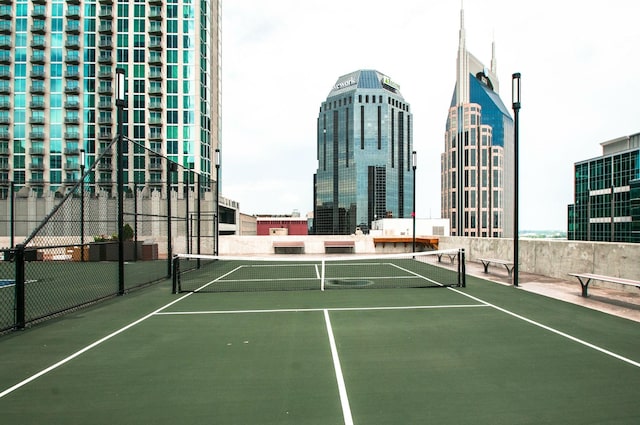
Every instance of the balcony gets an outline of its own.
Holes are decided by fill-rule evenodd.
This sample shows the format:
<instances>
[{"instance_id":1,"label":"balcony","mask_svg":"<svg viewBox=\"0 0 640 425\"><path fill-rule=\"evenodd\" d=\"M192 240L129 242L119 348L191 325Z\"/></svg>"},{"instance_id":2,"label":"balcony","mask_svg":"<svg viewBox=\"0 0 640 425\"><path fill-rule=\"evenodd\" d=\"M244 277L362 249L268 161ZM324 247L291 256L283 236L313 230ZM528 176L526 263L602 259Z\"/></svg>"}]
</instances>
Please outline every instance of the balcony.
<instances>
[{"instance_id":1,"label":"balcony","mask_svg":"<svg viewBox=\"0 0 640 425\"><path fill-rule=\"evenodd\" d=\"M10 101L0 101L0 110L10 110L12 105Z\"/></svg>"},{"instance_id":2,"label":"balcony","mask_svg":"<svg viewBox=\"0 0 640 425\"><path fill-rule=\"evenodd\" d=\"M35 4L41 5L45 5L47 4L47 0L33 0L31 1Z\"/></svg>"},{"instance_id":3,"label":"balcony","mask_svg":"<svg viewBox=\"0 0 640 425\"><path fill-rule=\"evenodd\" d=\"M30 170L44 170L44 168L45 168L43 163L31 163L29 167Z\"/></svg>"},{"instance_id":4,"label":"balcony","mask_svg":"<svg viewBox=\"0 0 640 425\"><path fill-rule=\"evenodd\" d=\"M79 64L80 62L80 56L78 55L66 55L65 58L65 62L68 64Z\"/></svg>"},{"instance_id":5,"label":"balcony","mask_svg":"<svg viewBox=\"0 0 640 425\"><path fill-rule=\"evenodd\" d=\"M43 85L32 85L30 89L30 93L35 94L39 94L44 95L45 91L45 86Z\"/></svg>"},{"instance_id":6,"label":"balcony","mask_svg":"<svg viewBox=\"0 0 640 425\"><path fill-rule=\"evenodd\" d=\"M100 64L113 64L113 56L111 55L100 55L98 60Z\"/></svg>"},{"instance_id":7,"label":"balcony","mask_svg":"<svg viewBox=\"0 0 640 425\"><path fill-rule=\"evenodd\" d=\"M76 80L80 78L80 72L78 71L65 71L65 78L70 79Z\"/></svg>"},{"instance_id":8,"label":"balcony","mask_svg":"<svg viewBox=\"0 0 640 425\"><path fill-rule=\"evenodd\" d=\"M45 117L43 116L32 116L29 118L29 122L30 124L43 125L45 124Z\"/></svg>"},{"instance_id":9,"label":"balcony","mask_svg":"<svg viewBox=\"0 0 640 425\"><path fill-rule=\"evenodd\" d=\"M112 148L110 147L100 147L98 151L99 155L102 156L112 156Z\"/></svg>"},{"instance_id":10,"label":"balcony","mask_svg":"<svg viewBox=\"0 0 640 425\"><path fill-rule=\"evenodd\" d=\"M80 12L80 7L74 7L68 7L66 13L66 17L72 19L80 19L81 14L80 16L81 10Z\"/></svg>"},{"instance_id":11,"label":"balcony","mask_svg":"<svg viewBox=\"0 0 640 425\"><path fill-rule=\"evenodd\" d=\"M79 21L68 21L68 23L65 28L66 33L71 34L79 34L81 30L81 25L80 27Z\"/></svg>"},{"instance_id":12,"label":"balcony","mask_svg":"<svg viewBox=\"0 0 640 425\"><path fill-rule=\"evenodd\" d=\"M7 80L12 78L12 76L11 71L7 68L8 69L4 69L0 70L0 79Z\"/></svg>"},{"instance_id":13,"label":"balcony","mask_svg":"<svg viewBox=\"0 0 640 425\"><path fill-rule=\"evenodd\" d=\"M109 20L113 19L113 8L111 7L101 7L99 13L99 18L102 20Z\"/></svg>"},{"instance_id":14,"label":"balcony","mask_svg":"<svg viewBox=\"0 0 640 425\"><path fill-rule=\"evenodd\" d=\"M148 94L153 95L159 95L163 94L163 91L161 86L150 86L148 90Z\"/></svg>"},{"instance_id":15,"label":"balcony","mask_svg":"<svg viewBox=\"0 0 640 425\"><path fill-rule=\"evenodd\" d=\"M33 186L43 186L45 183L44 178L41 176L34 176L30 179L29 180L29 184Z\"/></svg>"},{"instance_id":16,"label":"balcony","mask_svg":"<svg viewBox=\"0 0 640 425\"><path fill-rule=\"evenodd\" d=\"M151 50L155 50L162 51L163 49L162 43L161 40L153 39L155 40L150 40L148 44L148 48Z\"/></svg>"},{"instance_id":17,"label":"balcony","mask_svg":"<svg viewBox=\"0 0 640 425\"><path fill-rule=\"evenodd\" d=\"M112 125L113 123L113 121L112 117L108 116L100 116L98 119L98 123L101 125Z\"/></svg>"},{"instance_id":18,"label":"balcony","mask_svg":"<svg viewBox=\"0 0 640 425\"><path fill-rule=\"evenodd\" d=\"M112 34L113 30L112 28L113 26L111 22L107 21L102 21L101 19L101 22L99 26L98 31L103 34Z\"/></svg>"},{"instance_id":19,"label":"balcony","mask_svg":"<svg viewBox=\"0 0 640 425\"><path fill-rule=\"evenodd\" d=\"M113 102L107 101L100 101L98 105L98 108L104 110L112 110L114 105Z\"/></svg>"},{"instance_id":20,"label":"balcony","mask_svg":"<svg viewBox=\"0 0 640 425\"><path fill-rule=\"evenodd\" d=\"M108 95L112 94L113 90L112 86L110 85L100 85L98 88L98 93L102 95Z\"/></svg>"},{"instance_id":21,"label":"balcony","mask_svg":"<svg viewBox=\"0 0 640 425\"><path fill-rule=\"evenodd\" d=\"M45 102L41 100L32 100L29 105L32 110L41 110L45 109Z\"/></svg>"},{"instance_id":22,"label":"balcony","mask_svg":"<svg viewBox=\"0 0 640 425\"><path fill-rule=\"evenodd\" d=\"M12 32L12 25L10 21L1 21L0 24L0 34L11 34Z\"/></svg>"},{"instance_id":23,"label":"balcony","mask_svg":"<svg viewBox=\"0 0 640 425\"><path fill-rule=\"evenodd\" d=\"M11 86L8 84L3 84L1 85L0 86L0 94L11 94L12 92Z\"/></svg>"},{"instance_id":24,"label":"balcony","mask_svg":"<svg viewBox=\"0 0 640 425\"><path fill-rule=\"evenodd\" d=\"M47 15L46 12L46 7L44 6L35 6L32 11L31 15L34 19L38 20L42 19L46 19Z\"/></svg>"},{"instance_id":25,"label":"balcony","mask_svg":"<svg viewBox=\"0 0 640 425\"><path fill-rule=\"evenodd\" d=\"M0 117L0 124L8 125L11 124L11 119L9 116L5 115L1 116Z\"/></svg>"},{"instance_id":26,"label":"balcony","mask_svg":"<svg viewBox=\"0 0 640 425\"><path fill-rule=\"evenodd\" d=\"M149 117L148 124L154 126L159 126L163 125L163 121L161 117Z\"/></svg>"},{"instance_id":27,"label":"balcony","mask_svg":"<svg viewBox=\"0 0 640 425\"><path fill-rule=\"evenodd\" d=\"M163 31L161 22L155 21L151 21L149 32L152 35L162 35Z\"/></svg>"},{"instance_id":28,"label":"balcony","mask_svg":"<svg viewBox=\"0 0 640 425\"><path fill-rule=\"evenodd\" d=\"M34 21L33 24L32 28L32 32L38 34L46 34L47 30L47 29L45 21Z\"/></svg>"},{"instance_id":29,"label":"balcony","mask_svg":"<svg viewBox=\"0 0 640 425\"><path fill-rule=\"evenodd\" d=\"M0 63L5 64L11 64L12 62L12 56L10 52L8 52L0 51Z\"/></svg>"},{"instance_id":30,"label":"balcony","mask_svg":"<svg viewBox=\"0 0 640 425\"><path fill-rule=\"evenodd\" d=\"M148 73L148 78L151 80L163 80L164 77L162 71L153 71L153 70Z\"/></svg>"},{"instance_id":31,"label":"balcony","mask_svg":"<svg viewBox=\"0 0 640 425\"><path fill-rule=\"evenodd\" d=\"M97 166L98 170L103 171L112 171L113 169L113 167L111 163L109 162L103 162L101 161Z\"/></svg>"},{"instance_id":32,"label":"balcony","mask_svg":"<svg viewBox=\"0 0 640 425\"><path fill-rule=\"evenodd\" d=\"M113 72L111 71L101 71L97 74L100 79L107 80L112 80L113 78Z\"/></svg>"},{"instance_id":33,"label":"balcony","mask_svg":"<svg viewBox=\"0 0 640 425\"><path fill-rule=\"evenodd\" d=\"M75 156L79 155L80 151L78 147L73 147L69 148L65 148L64 150L64 154L67 155L71 156Z\"/></svg>"},{"instance_id":34,"label":"balcony","mask_svg":"<svg viewBox=\"0 0 640 425\"><path fill-rule=\"evenodd\" d=\"M110 50L113 48L113 43L111 39L101 39L98 44L99 48L103 49Z\"/></svg>"},{"instance_id":35,"label":"balcony","mask_svg":"<svg viewBox=\"0 0 640 425\"><path fill-rule=\"evenodd\" d=\"M75 163L65 163L64 168L67 171L79 171L80 169L80 168L79 164Z\"/></svg>"},{"instance_id":36,"label":"balcony","mask_svg":"<svg viewBox=\"0 0 640 425\"><path fill-rule=\"evenodd\" d=\"M67 94L76 94L76 95L80 93L80 89L79 86L75 85L66 85L64 91Z\"/></svg>"},{"instance_id":37,"label":"balcony","mask_svg":"<svg viewBox=\"0 0 640 425\"><path fill-rule=\"evenodd\" d=\"M161 141L162 139L162 133L160 132L150 132L148 136L149 140L154 141Z\"/></svg>"},{"instance_id":38,"label":"balcony","mask_svg":"<svg viewBox=\"0 0 640 425\"><path fill-rule=\"evenodd\" d=\"M65 42L65 46L67 49L76 50L80 49L80 41L77 39L67 39Z\"/></svg>"},{"instance_id":39,"label":"balcony","mask_svg":"<svg viewBox=\"0 0 640 425\"><path fill-rule=\"evenodd\" d=\"M30 132L29 134L29 138L32 140L41 140L41 141L45 139L45 133L40 131L36 132Z\"/></svg>"},{"instance_id":40,"label":"balcony","mask_svg":"<svg viewBox=\"0 0 640 425\"><path fill-rule=\"evenodd\" d=\"M34 53L31 57L31 62L35 64L45 64L46 60L46 56L38 51L36 51L40 53L36 54Z\"/></svg>"},{"instance_id":41,"label":"balcony","mask_svg":"<svg viewBox=\"0 0 640 425\"><path fill-rule=\"evenodd\" d=\"M5 130L1 130L3 131L0 131L0 140L5 141L6 141L10 140L11 136L10 137L10 132ZM0 154L1 153L2 147L0 147Z\"/></svg>"},{"instance_id":42,"label":"balcony","mask_svg":"<svg viewBox=\"0 0 640 425\"><path fill-rule=\"evenodd\" d=\"M80 108L80 102L78 101L67 101L64 103L64 107L67 109L69 109L76 110Z\"/></svg>"},{"instance_id":43,"label":"balcony","mask_svg":"<svg viewBox=\"0 0 640 425\"><path fill-rule=\"evenodd\" d=\"M44 50L46 47L46 41L43 39L39 38L37 39L32 39L31 43L31 47L38 50Z\"/></svg>"},{"instance_id":44,"label":"balcony","mask_svg":"<svg viewBox=\"0 0 640 425\"><path fill-rule=\"evenodd\" d=\"M99 3L102 5L111 5L113 4L113 0L99 0Z\"/></svg>"},{"instance_id":45,"label":"balcony","mask_svg":"<svg viewBox=\"0 0 640 425\"><path fill-rule=\"evenodd\" d=\"M78 141L80 138L80 133L78 132L65 132L64 135L65 140L70 141Z\"/></svg>"},{"instance_id":46,"label":"balcony","mask_svg":"<svg viewBox=\"0 0 640 425\"><path fill-rule=\"evenodd\" d=\"M148 108L151 110L162 110L163 108L163 104L161 98L160 100L156 100L152 99L148 104Z\"/></svg>"},{"instance_id":47,"label":"balcony","mask_svg":"<svg viewBox=\"0 0 640 425\"><path fill-rule=\"evenodd\" d=\"M149 64L154 65L162 65L162 58L161 54L157 53L159 54L151 54L149 57Z\"/></svg>"},{"instance_id":48,"label":"balcony","mask_svg":"<svg viewBox=\"0 0 640 425\"><path fill-rule=\"evenodd\" d=\"M41 69L37 69L39 70L32 70L30 73L31 78L34 79L42 80L45 79L46 75L45 71Z\"/></svg>"},{"instance_id":49,"label":"balcony","mask_svg":"<svg viewBox=\"0 0 640 425\"><path fill-rule=\"evenodd\" d=\"M46 154L44 147L31 147L29 151L30 155L35 156L42 156Z\"/></svg>"},{"instance_id":50,"label":"balcony","mask_svg":"<svg viewBox=\"0 0 640 425\"><path fill-rule=\"evenodd\" d=\"M110 131L108 132L100 132L98 136L100 140L109 140L109 141L113 140L113 135Z\"/></svg>"},{"instance_id":51,"label":"balcony","mask_svg":"<svg viewBox=\"0 0 640 425\"><path fill-rule=\"evenodd\" d=\"M80 123L80 120L78 116L66 116L64 119L64 123L67 124L76 125Z\"/></svg>"}]
</instances>

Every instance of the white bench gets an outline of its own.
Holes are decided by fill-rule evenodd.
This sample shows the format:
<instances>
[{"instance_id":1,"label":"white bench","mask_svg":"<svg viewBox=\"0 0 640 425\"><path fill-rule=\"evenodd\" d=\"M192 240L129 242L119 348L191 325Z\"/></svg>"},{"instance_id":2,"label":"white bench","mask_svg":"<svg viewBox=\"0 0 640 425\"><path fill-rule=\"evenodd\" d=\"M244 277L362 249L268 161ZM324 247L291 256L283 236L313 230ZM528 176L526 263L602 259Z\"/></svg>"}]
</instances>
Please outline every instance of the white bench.
<instances>
[{"instance_id":1,"label":"white bench","mask_svg":"<svg viewBox=\"0 0 640 425\"><path fill-rule=\"evenodd\" d=\"M491 264L499 265L503 265L506 269L508 273L509 278L512 278L512 273L514 268L514 264L512 261L497 259L490 259L480 258L479 261L481 261L484 267L484 273L488 273L488 266Z\"/></svg>"},{"instance_id":2,"label":"white bench","mask_svg":"<svg viewBox=\"0 0 640 425\"><path fill-rule=\"evenodd\" d=\"M588 273L567 273L570 275L576 277L581 285L582 289L582 296L587 297L588 286L591 280L595 280L614 283L624 285L634 286L640 288L640 281L623 278L607 276L600 275Z\"/></svg>"}]
</instances>

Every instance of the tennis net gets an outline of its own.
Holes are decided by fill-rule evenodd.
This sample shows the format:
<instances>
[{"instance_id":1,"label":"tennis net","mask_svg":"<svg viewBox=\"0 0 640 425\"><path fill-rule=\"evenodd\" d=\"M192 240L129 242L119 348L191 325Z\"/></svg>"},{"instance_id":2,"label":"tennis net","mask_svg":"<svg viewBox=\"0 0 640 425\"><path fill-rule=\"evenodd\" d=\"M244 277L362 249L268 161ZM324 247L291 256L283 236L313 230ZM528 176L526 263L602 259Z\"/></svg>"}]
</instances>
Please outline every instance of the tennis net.
<instances>
[{"instance_id":1,"label":"tennis net","mask_svg":"<svg viewBox=\"0 0 640 425\"><path fill-rule=\"evenodd\" d=\"M465 286L464 250L441 250L411 253L335 256L321 256L255 257L214 256L190 254L178 254L173 257L173 292L231 292L254 291L354 289L440 287Z\"/></svg>"}]
</instances>

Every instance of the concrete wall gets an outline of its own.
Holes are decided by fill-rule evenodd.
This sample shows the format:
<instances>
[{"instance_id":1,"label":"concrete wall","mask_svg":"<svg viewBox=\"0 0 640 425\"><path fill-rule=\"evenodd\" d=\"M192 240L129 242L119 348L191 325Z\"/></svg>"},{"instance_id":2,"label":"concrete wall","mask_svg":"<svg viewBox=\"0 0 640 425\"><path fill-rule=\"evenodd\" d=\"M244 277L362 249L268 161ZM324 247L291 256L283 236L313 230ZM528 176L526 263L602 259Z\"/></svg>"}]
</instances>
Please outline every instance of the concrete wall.
<instances>
[{"instance_id":1,"label":"concrete wall","mask_svg":"<svg viewBox=\"0 0 640 425\"><path fill-rule=\"evenodd\" d=\"M520 239L518 244L520 261L519 266L520 271L558 278L567 279L570 272L585 272L640 280L640 244L599 242L572 241L549 239ZM440 237L439 249L464 248L467 261L476 261L480 258L495 258L513 260L513 240L497 238L445 237Z\"/></svg>"},{"instance_id":2,"label":"concrete wall","mask_svg":"<svg viewBox=\"0 0 640 425\"><path fill-rule=\"evenodd\" d=\"M519 239L520 271L563 279L573 279L567 275L572 272L586 272L640 280L640 244L572 241L549 239ZM274 253L273 241L304 241L306 254L324 254L324 241L335 240L353 240L355 244L355 252L361 254L389 252L410 252L411 247L403 244L374 247L372 235L347 235L337 236L222 236L220 240L220 252L224 255L266 255ZM509 260L513 259L513 243L512 239L498 238L445 237L439 236L439 249L465 248L467 261L478 261L478 258L496 258Z\"/></svg>"}]
</instances>

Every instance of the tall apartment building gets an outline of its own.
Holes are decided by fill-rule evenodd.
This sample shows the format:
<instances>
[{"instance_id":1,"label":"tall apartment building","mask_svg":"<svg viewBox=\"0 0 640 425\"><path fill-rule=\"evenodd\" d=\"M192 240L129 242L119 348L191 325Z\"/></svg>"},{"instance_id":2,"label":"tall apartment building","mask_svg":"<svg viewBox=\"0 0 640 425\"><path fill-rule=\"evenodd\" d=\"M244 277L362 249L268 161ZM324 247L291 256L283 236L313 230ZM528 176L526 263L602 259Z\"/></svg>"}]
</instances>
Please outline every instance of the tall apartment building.
<instances>
[{"instance_id":1,"label":"tall apartment building","mask_svg":"<svg viewBox=\"0 0 640 425\"><path fill-rule=\"evenodd\" d=\"M574 187L574 204L568 205L568 231L567 236L569 240L624 242L640 242L640 132L632 135L621 137L601 143L603 151L602 156L574 163L575 174Z\"/></svg>"},{"instance_id":2,"label":"tall apartment building","mask_svg":"<svg viewBox=\"0 0 640 425\"><path fill-rule=\"evenodd\" d=\"M318 167L314 179L314 234L352 234L361 223L368 226L377 219L388 217L404 218L410 217L413 210L413 175L412 162L413 140L413 119L410 107L401 94L398 85L387 76L375 70L359 70L339 78L327 98L321 105L317 123L317 153Z\"/></svg>"},{"instance_id":3,"label":"tall apartment building","mask_svg":"<svg viewBox=\"0 0 640 425\"><path fill-rule=\"evenodd\" d=\"M513 190L514 164L513 150L514 146L513 119L499 96L499 87L494 45L492 49L491 67L487 68L466 49L466 38L464 26L464 11L461 9L456 85L446 121L445 150L441 157L441 216L450 220L451 236L513 237L514 194Z\"/></svg>"},{"instance_id":4,"label":"tall apartment building","mask_svg":"<svg viewBox=\"0 0 640 425\"><path fill-rule=\"evenodd\" d=\"M160 186L166 177L165 164L148 152L157 152L186 167L215 178L214 152L220 141L220 1L159 0L8 0L0 2L0 185L13 182L17 188L28 187L36 191L59 190L78 181L83 154L89 168L103 152L107 154L88 178L88 190L114 192L116 179L115 149L108 147L117 134L117 110L115 104L116 68L124 68L126 98L123 135L148 149L129 149L125 151L124 180L129 184Z\"/></svg>"}]
</instances>

